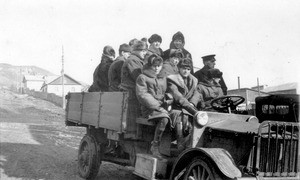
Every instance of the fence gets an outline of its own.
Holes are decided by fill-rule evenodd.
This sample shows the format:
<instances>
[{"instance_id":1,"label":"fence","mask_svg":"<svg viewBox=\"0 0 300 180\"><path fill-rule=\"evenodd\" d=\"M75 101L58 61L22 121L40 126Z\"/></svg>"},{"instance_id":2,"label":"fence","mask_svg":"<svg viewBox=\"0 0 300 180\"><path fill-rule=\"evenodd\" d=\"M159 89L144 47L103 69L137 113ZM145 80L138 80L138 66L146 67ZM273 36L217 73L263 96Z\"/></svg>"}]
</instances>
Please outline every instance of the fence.
<instances>
[{"instance_id":1,"label":"fence","mask_svg":"<svg viewBox=\"0 0 300 180\"><path fill-rule=\"evenodd\" d=\"M42 99L53 103L57 105L58 106L62 107L63 105L63 99L62 99L63 97L58 96L52 93L40 92L32 90L27 89L23 89L22 93L30 95L36 98Z\"/></svg>"}]
</instances>

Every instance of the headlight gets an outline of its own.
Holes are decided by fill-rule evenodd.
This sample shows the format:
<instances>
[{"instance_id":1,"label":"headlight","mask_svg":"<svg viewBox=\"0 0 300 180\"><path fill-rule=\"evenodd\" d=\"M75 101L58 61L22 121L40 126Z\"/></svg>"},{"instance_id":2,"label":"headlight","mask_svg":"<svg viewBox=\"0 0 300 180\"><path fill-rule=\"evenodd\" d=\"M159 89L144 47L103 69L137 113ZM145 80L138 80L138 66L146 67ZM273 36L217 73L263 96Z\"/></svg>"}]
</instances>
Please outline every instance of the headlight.
<instances>
[{"instance_id":1,"label":"headlight","mask_svg":"<svg viewBox=\"0 0 300 180\"><path fill-rule=\"evenodd\" d=\"M195 121L198 125L203 126L205 126L208 122L208 116L206 112L202 111L198 111L194 116Z\"/></svg>"}]
</instances>

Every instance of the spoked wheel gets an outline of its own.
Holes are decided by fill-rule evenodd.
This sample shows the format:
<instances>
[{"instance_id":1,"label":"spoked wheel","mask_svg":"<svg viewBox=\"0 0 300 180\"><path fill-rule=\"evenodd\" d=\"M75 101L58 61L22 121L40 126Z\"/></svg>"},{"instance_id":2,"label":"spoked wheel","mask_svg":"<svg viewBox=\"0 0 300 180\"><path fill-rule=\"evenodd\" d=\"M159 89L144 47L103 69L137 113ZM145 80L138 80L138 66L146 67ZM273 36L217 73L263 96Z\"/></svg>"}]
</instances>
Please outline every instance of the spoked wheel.
<instances>
[{"instance_id":1,"label":"spoked wheel","mask_svg":"<svg viewBox=\"0 0 300 180\"><path fill-rule=\"evenodd\" d=\"M221 179L217 173L214 167L209 161L202 157L197 157L192 160L192 161L188 166L184 176L184 180L214 180Z\"/></svg>"},{"instance_id":2,"label":"spoked wheel","mask_svg":"<svg viewBox=\"0 0 300 180\"><path fill-rule=\"evenodd\" d=\"M86 135L82 138L78 152L78 167L79 175L83 178L92 180L93 179L97 176L101 162L100 155L100 151L97 147L97 145L96 141L92 136Z\"/></svg>"}]
</instances>

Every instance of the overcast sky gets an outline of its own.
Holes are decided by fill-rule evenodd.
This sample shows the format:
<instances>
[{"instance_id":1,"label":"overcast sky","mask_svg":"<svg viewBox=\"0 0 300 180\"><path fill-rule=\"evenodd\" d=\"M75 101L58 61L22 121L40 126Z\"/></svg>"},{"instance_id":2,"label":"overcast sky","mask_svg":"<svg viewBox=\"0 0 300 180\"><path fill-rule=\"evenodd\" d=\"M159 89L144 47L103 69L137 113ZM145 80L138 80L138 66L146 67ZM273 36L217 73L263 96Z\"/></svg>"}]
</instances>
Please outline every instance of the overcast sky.
<instances>
[{"instance_id":1,"label":"overcast sky","mask_svg":"<svg viewBox=\"0 0 300 180\"><path fill-rule=\"evenodd\" d=\"M229 89L237 89L237 77L240 76L241 82L241 87L247 87L256 86L258 76L261 84L266 84L270 86L290 82L300 81L300 0L294 0L212 0L208 1L156 0L104 0L98 1L76 0L42 0L0 0L0 63L8 63L14 65L35 65L50 71L56 74L60 74L61 68L61 56L62 46L64 46L65 68L65 73L78 80L91 84L94 70L99 63L104 45L111 45L117 52L120 44L127 43L134 38L150 37L154 33L161 35L163 40L162 45L163 50L168 49L173 34L180 30L184 35L186 43L185 47L192 55L195 66L203 67L201 57L210 54L216 54L216 67L223 71L225 80Z\"/></svg>"}]
</instances>

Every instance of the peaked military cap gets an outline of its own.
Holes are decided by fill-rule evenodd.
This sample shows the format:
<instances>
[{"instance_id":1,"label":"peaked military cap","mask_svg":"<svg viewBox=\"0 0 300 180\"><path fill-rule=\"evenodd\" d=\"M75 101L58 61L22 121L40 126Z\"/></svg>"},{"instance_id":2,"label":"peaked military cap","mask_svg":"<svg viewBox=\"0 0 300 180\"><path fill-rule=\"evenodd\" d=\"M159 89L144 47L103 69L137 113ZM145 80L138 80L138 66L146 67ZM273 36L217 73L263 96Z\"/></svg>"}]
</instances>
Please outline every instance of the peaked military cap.
<instances>
[{"instance_id":1,"label":"peaked military cap","mask_svg":"<svg viewBox=\"0 0 300 180\"><path fill-rule=\"evenodd\" d=\"M202 57L203 61L216 61L215 56L214 54L205 56Z\"/></svg>"}]
</instances>

